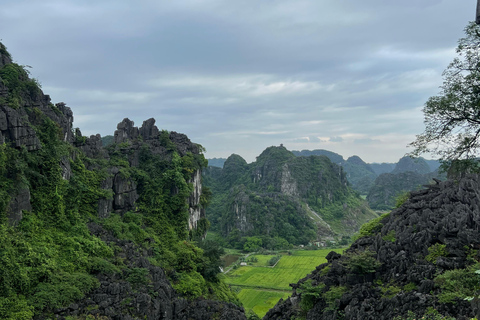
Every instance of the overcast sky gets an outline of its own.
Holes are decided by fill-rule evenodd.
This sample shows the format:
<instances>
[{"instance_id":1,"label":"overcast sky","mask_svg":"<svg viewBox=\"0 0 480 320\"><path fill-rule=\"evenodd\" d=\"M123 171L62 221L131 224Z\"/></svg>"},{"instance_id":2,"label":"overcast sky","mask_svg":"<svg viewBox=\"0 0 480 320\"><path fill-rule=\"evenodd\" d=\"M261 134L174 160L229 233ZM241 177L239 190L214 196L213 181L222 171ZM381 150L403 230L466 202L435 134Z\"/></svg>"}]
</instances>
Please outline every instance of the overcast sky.
<instances>
[{"instance_id":1,"label":"overcast sky","mask_svg":"<svg viewBox=\"0 0 480 320\"><path fill-rule=\"evenodd\" d=\"M428 97L439 93L443 71L455 55L455 46L469 20L474 20L476 0L464 0L228 0L141 0L131 1L113 0L43 1L3 0L0 9L0 38L18 64L33 66L31 72L54 102L64 101L74 112L74 126L79 127L84 135L113 134L117 124L127 116L139 127L145 119L154 117L159 128L187 134L191 140L204 146L207 158L226 157L235 152L251 162L268 146L284 144L289 150L328 149L347 157L357 155L367 162L395 162L411 149L406 146L424 129L422 107Z\"/></svg>"}]
</instances>

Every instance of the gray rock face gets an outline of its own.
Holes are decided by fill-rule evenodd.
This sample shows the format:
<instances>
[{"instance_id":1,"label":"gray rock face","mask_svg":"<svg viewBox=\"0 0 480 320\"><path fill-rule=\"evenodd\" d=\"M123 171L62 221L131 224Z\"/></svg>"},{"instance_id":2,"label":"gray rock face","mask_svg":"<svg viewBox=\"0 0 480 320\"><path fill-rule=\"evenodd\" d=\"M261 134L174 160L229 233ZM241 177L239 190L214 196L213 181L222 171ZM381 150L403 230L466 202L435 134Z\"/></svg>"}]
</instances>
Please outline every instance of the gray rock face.
<instances>
[{"instance_id":1,"label":"gray rock face","mask_svg":"<svg viewBox=\"0 0 480 320\"><path fill-rule=\"evenodd\" d=\"M17 148L24 146L29 151L40 149L41 145L39 140L35 132L28 121L28 117L25 110L16 110L7 106L0 106L0 133L2 137L2 142L9 142Z\"/></svg>"},{"instance_id":2,"label":"gray rock face","mask_svg":"<svg viewBox=\"0 0 480 320\"><path fill-rule=\"evenodd\" d=\"M130 120L126 117L124 120L117 125L117 129L114 134L114 137L115 143L119 144L125 142L129 140L135 140L138 136L139 135L139 131L137 127L134 127L134 122Z\"/></svg>"},{"instance_id":3,"label":"gray rock face","mask_svg":"<svg viewBox=\"0 0 480 320\"><path fill-rule=\"evenodd\" d=\"M145 121L144 121L142 126L139 131L144 140L150 140L158 138L159 134L159 132L158 128L154 125L155 123L155 119L151 118Z\"/></svg>"},{"instance_id":4,"label":"gray rock face","mask_svg":"<svg viewBox=\"0 0 480 320\"><path fill-rule=\"evenodd\" d=\"M463 269L474 263L479 258L475 248L480 248L480 175L471 175L456 182L451 180L437 183L421 190L413 192L409 200L382 220L373 236L359 238L342 256L330 254L327 258L329 262L319 266L310 275L291 286L294 288L292 298L278 303L263 319L288 319L297 313L295 309L302 297L300 290L296 291L306 280L312 280L313 285L325 284L323 293L334 287L344 286L348 289L337 300L333 309L320 294L313 307L307 314L306 319L336 319L337 315L343 314L343 319L369 319L388 320L412 310L419 318L430 308L437 310L441 315L458 319L469 319L480 314L479 305L457 298L454 303L444 303L439 301L438 296L443 290L433 281L436 276L450 270ZM377 262L381 264L374 272L368 273L355 272L348 268L351 256L369 250ZM427 257L430 252L429 247L443 245L446 252L433 259ZM387 285L399 288L398 292L388 296L383 291ZM413 290L404 289L408 284Z\"/></svg>"},{"instance_id":5,"label":"gray rock face","mask_svg":"<svg viewBox=\"0 0 480 320\"><path fill-rule=\"evenodd\" d=\"M28 188L22 188L14 194L10 201L7 211L8 220L10 225L15 226L19 223L23 216L23 210L28 211L32 210L30 199L30 192Z\"/></svg>"},{"instance_id":6,"label":"gray rock face","mask_svg":"<svg viewBox=\"0 0 480 320\"><path fill-rule=\"evenodd\" d=\"M12 88L8 88L0 78L0 96L2 103L0 103L0 144L5 143L15 148L24 148L28 151L33 152L40 149L42 146L34 127L43 125L45 117L50 119L58 125L59 129L59 133L64 141L71 143L73 136L72 131L73 113L64 103L52 104L48 95L44 95L40 88L34 92L15 92L17 104L14 108L8 104L9 99L13 93ZM27 188L21 188L16 195L14 195L10 203L9 210L9 220L10 224L15 225L21 220L23 210L31 210L30 201L30 194ZM6 52L4 46L0 43L0 69L13 62L10 57ZM62 175L64 179L69 179L71 172L69 160L65 158L60 165L62 170ZM20 80L29 81L28 78Z\"/></svg>"},{"instance_id":7,"label":"gray rock face","mask_svg":"<svg viewBox=\"0 0 480 320\"><path fill-rule=\"evenodd\" d=\"M99 275L100 287L91 292L84 298L63 309L55 310L54 315L59 318L89 314L95 317L122 320L146 319L151 320L183 320L188 319L197 320L212 319L237 320L246 320L243 308L224 302L197 299L189 301L179 297L171 285L164 271L159 267L151 265L147 257L154 254L137 247L130 241L119 240L99 225L92 223L89 226L90 231L104 241L113 245L117 248L117 256L126 262L127 268L143 268L146 272L146 276L149 282L149 286L140 286L125 280L129 276L126 272L122 277L105 275Z\"/></svg>"},{"instance_id":8,"label":"gray rock face","mask_svg":"<svg viewBox=\"0 0 480 320\"><path fill-rule=\"evenodd\" d=\"M193 184L193 191L191 195L188 200L189 204L189 220L188 222L189 230L197 229L197 222L201 219L206 217L204 209L200 207L200 198L202 194L201 174L201 170L194 171L193 178L188 182Z\"/></svg>"},{"instance_id":9,"label":"gray rock face","mask_svg":"<svg viewBox=\"0 0 480 320\"><path fill-rule=\"evenodd\" d=\"M138 198L137 189L137 185L132 179L124 177L121 172L117 172L114 176L113 181L113 190L114 194L113 205L113 209L117 212L122 213L134 209L135 202Z\"/></svg>"},{"instance_id":10,"label":"gray rock face","mask_svg":"<svg viewBox=\"0 0 480 320\"><path fill-rule=\"evenodd\" d=\"M8 53L5 46L1 43L0 44L0 68L2 68L6 65L12 63L12 60L10 54L8 54Z\"/></svg>"}]
</instances>

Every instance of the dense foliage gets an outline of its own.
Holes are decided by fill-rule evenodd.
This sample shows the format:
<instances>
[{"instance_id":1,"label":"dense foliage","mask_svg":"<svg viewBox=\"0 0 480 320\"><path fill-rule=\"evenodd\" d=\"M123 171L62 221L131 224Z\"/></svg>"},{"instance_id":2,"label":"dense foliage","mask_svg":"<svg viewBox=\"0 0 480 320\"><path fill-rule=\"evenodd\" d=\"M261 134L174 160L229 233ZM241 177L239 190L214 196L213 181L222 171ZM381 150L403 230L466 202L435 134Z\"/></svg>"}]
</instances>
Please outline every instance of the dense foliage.
<instances>
[{"instance_id":1,"label":"dense foliage","mask_svg":"<svg viewBox=\"0 0 480 320\"><path fill-rule=\"evenodd\" d=\"M0 105L24 112L22 108L35 115L35 126L24 119L40 140L40 147L29 151L23 146L15 148L8 143L0 145L0 319L26 320L40 314L49 317L54 310L65 307L84 296L100 285L98 275L112 275L119 281L129 282L135 289L149 284L147 269L129 266L120 247L111 241L107 242L92 234L91 225L102 228L117 240L132 244L138 250L148 252L149 263L164 268L178 294L188 298L204 297L239 303L236 296L218 277L222 249L211 242L193 242L194 234L188 232L189 206L187 201L193 189L191 181L193 173L207 165L202 153L184 152L181 156L176 146L169 138L168 132L162 132L158 144L167 150L162 154L154 154L146 143L139 141L110 144L106 152L109 156L90 158L76 146L85 144L87 139L77 132L75 136L75 146L64 139L65 135L61 127L38 108L31 107L29 103L42 93L36 81L30 79L24 67L14 64L8 64L0 70L0 77L8 89L8 93ZM112 171L135 183L139 197L131 211L121 214L110 213L107 218L98 218L98 204L100 199L112 200L112 190L102 186L106 180L112 179ZM19 220L11 220L11 200L24 191L30 195L31 210L25 210ZM208 196L203 195L199 207L208 205ZM202 228L208 229L208 220L198 222ZM134 152L137 157L133 166L130 157ZM132 144L137 144L139 149L133 149ZM63 116L60 110L56 110L58 116Z\"/></svg>"},{"instance_id":2,"label":"dense foliage","mask_svg":"<svg viewBox=\"0 0 480 320\"><path fill-rule=\"evenodd\" d=\"M225 245L250 252L258 248L275 249L288 248L292 245L306 244L318 238L319 223L327 234L347 234L343 220L352 219L363 222L375 217L363 200L349 187L345 174L340 166L334 164L325 156L296 157L293 153L281 146L266 148L254 163L248 164L239 155L232 155L225 161L223 169L211 167L204 174L205 184L212 190L213 196L207 215L212 224L212 228L224 236Z\"/></svg>"}]
</instances>

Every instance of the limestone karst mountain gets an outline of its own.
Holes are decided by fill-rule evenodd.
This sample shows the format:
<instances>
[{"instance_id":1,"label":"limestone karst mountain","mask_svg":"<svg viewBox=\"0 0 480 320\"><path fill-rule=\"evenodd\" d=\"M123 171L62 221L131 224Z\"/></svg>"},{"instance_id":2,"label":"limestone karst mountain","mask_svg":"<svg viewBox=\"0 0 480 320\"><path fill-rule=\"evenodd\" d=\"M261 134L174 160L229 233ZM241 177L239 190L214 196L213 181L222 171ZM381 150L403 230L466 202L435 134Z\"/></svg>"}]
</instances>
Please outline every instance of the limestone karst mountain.
<instances>
[{"instance_id":1,"label":"limestone karst mountain","mask_svg":"<svg viewBox=\"0 0 480 320\"><path fill-rule=\"evenodd\" d=\"M146 120L139 129L131 121L125 118L116 128L113 144L103 149L100 135L84 137L80 130L72 128L73 112L63 103L52 104L49 96L44 94L35 80L30 79L23 66L13 63L4 45L0 43L0 318L20 320L39 319L125 319L247 319L234 293L218 279L220 251L211 246L197 247L192 240L202 238L208 228L204 208L208 200L202 191L201 172L206 165L201 146L192 142L183 134L158 130L153 119Z\"/></svg>"},{"instance_id":2,"label":"limestone karst mountain","mask_svg":"<svg viewBox=\"0 0 480 320\"><path fill-rule=\"evenodd\" d=\"M297 157L291 152L282 146L267 148L251 165L238 155L233 155L226 160L223 169L210 167L205 173L205 183L213 192L212 204L207 210L207 216L211 220L213 228L217 230L233 244L244 242L246 237L261 236L264 242L270 242L272 238L292 244L306 244L310 241L324 239L341 239L342 235L351 235L365 222L376 216L359 196L349 186L343 169L324 156Z\"/></svg>"}]
</instances>

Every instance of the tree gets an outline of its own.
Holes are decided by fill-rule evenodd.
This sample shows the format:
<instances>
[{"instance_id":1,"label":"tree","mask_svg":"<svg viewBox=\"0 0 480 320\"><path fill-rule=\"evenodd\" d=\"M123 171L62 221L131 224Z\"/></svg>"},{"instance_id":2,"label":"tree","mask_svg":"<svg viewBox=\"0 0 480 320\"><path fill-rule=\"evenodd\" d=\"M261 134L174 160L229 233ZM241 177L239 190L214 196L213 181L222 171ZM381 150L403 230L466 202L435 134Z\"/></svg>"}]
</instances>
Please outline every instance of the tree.
<instances>
[{"instance_id":1,"label":"tree","mask_svg":"<svg viewBox=\"0 0 480 320\"><path fill-rule=\"evenodd\" d=\"M457 49L458 57L454 59L443 73L444 80L440 94L429 98L424 107L425 123L426 127L424 133L417 135L416 140L410 144L416 149L409 155L418 156L423 153L429 153L437 155L443 160L450 161L475 158L480 147L480 26L473 22L465 28L466 37L460 39Z\"/></svg>"},{"instance_id":2,"label":"tree","mask_svg":"<svg viewBox=\"0 0 480 320\"><path fill-rule=\"evenodd\" d=\"M253 252L258 250L262 245L262 239L258 237L254 236L250 237L247 237L243 247L243 250L247 252Z\"/></svg>"}]
</instances>

